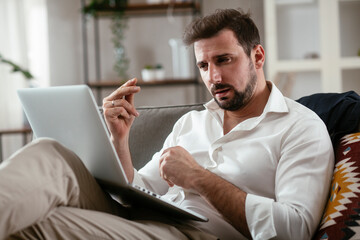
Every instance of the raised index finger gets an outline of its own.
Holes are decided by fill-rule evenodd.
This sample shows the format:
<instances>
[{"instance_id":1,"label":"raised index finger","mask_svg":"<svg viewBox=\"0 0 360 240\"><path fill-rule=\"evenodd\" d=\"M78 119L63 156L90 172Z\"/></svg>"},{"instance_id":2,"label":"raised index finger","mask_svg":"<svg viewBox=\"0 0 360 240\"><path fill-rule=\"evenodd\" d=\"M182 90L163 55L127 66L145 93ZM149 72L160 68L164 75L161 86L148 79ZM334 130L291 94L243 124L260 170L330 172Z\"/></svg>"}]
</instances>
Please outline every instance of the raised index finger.
<instances>
[{"instance_id":1,"label":"raised index finger","mask_svg":"<svg viewBox=\"0 0 360 240\"><path fill-rule=\"evenodd\" d=\"M107 97L104 98L105 101L111 101L116 99L120 99L127 96L131 95L140 91L140 87L138 86L136 86L137 79L135 78L128 81L121 86L113 92Z\"/></svg>"}]
</instances>

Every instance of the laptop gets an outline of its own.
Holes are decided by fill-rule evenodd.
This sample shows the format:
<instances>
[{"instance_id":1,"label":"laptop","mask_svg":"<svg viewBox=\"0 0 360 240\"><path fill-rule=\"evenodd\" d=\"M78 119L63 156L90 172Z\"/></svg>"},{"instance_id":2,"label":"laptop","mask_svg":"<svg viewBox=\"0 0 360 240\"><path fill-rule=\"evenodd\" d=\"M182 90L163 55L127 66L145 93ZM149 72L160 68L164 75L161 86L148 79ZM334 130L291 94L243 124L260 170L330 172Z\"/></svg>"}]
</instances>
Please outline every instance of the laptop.
<instances>
[{"instance_id":1,"label":"laptop","mask_svg":"<svg viewBox=\"0 0 360 240\"><path fill-rule=\"evenodd\" d=\"M113 145L110 139L110 135L96 103L95 99L91 90L87 85L73 85L69 86L64 86L40 88L26 88L18 90L18 95L33 132L35 138L46 137L54 139L77 154L91 173L99 182L106 189L113 193L120 195L120 198L134 206L145 207L158 210L173 217L207 222L209 220L200 214L192 210L180 207L174 203L142 187L133 184L129 182L122 167Z\"/></svg>"}]
</instances>

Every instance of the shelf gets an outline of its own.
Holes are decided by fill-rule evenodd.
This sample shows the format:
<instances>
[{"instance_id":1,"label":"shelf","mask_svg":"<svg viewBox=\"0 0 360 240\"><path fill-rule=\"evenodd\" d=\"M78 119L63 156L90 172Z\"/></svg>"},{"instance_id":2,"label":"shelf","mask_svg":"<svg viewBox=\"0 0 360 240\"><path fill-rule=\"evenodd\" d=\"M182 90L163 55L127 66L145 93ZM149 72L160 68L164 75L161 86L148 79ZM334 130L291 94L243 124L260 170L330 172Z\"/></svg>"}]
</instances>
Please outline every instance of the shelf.
<instances>
[{"instance_id":1,"label":"shelf","mask_svg":"<svg viewBox=\"0 0 360 240\"><path fill-rule=\"evenodd\" d=\"M82 29L84 52L83 56L84 66L84 83L94 90L97 96L97 102L101 105L102 89L115 89L121 86L124 83L116 78L105 80L101 71L102 70L100 60L101 56L100 43L100 36L103 34L99 31L100 26L99 22L104 18L109 18L123 12L125 16L131 17L162 17L155 20L164 21L167 16L181 16L175 20L188 20L189 15L193 19L201 13L201 0L190 0L179 2L172 1L169 3L156 3L152 4L144 3L133 3L129 0L127 5L115 7L108 7L102 8L86 16L83 11L82 18ZM186 79L175 79L169 76L167 79L160 81L145 82L140 79L136 85L143 87L170 87L177 86L185 88L188 86L194 86L195 92L195 97L199 98L202 89L199 85L199 81L197 75ZM95 68L89 68L89 60L87 24L92 24L94 28L93 33L94 43L90 42L94 47ZM90 0L80 0L82 9L86 9L86 6L90 6ZM89 69L94 69L95 77L91 76ZM90 19L94 21L87 21ZM161 27L159 30L162 31Z\"/></svg>"},{"instance_id":2,"label":"shelf","mask_svg":"<svg viewBox=\"0 0 360 240\"><path fill-rule=\"evenodd\" d=\"M182 14L187 13L191 14L195 12L200 12L200 4L196 2L192 1L193 2L173 3L167 3L151 4L141 3L133 4L129 4L125 7L125 15L137 16L150 15L157 15L159 14L166 15L168 10L173 10L173 14ZM102 11L97 11L95 15L98 17L102 17L111 16L117 12L123 10L124 8L113 8L109 7L101 10Z\"/></svg>"},{"instance_id":3,"label":"shelf","mask_svg":"<svg viewBox=\"0 0 360 240\"><path fill-rule=\"evenodd\" d=\"M322 66L321 65L321 60L319 59L309 60L305 59L305 60L279 60L276 66L277 70L283 72L289 72L294 71L298 72L307 71L314 71L321 70ZM346 57L341 59L339 63L341 68L344 69L353 69L360 68L360 57Z\"/></svg>"},{"instance_id":4,"label":"shelf","mask_svg":"<svg viewBox=\"0 0 360 240\"><path fill-rule=\"evenodd\" d=\"M166 87L185 86L189 85L190 86L195 86L196 98L200 97L199 96L200 87L200 83L198 80L194 79L164 79L166 80L146 82L139 80L138 81L136 85L142 87ZM96 100L99 105L101 105L102 99L101 93L100 93L102 89L112 89L120 87L123 83L124 82L118 81L101 81L97 82L91 82L86 84L92 89L96 90L97 92L97 96ZM201 99L197 99L197 102L203 101Z\"/></svg>"},{"instance_id":5,"label":"shelf","mask_svg":"<svg viewBox=\"0 0 360 240\"><path fill-rule=\"evenodd\" d=\"M167 86L186 85L196 84L199 82L195 79L164 79L166 80L146 82L139 80L137 84L139 86L150 87L163 86ZM86 84L91 88L113 88L120 87L122 83L118 81L101 81L97 82L93 82Z\"/></svg>"},{"instance_id":6,"label":"shelf","mask_svg":"<svg viewBox=\"0 0 360 240\"><path fill-rule=\"evenodd\" d=\"M321 70L321 63L320 59L307 59L303 60L279 60L276 66L277 70L281 72L297 72L312 71L316 71Z\"/></svg>"},{"instance_id":7,"label":"shelf","mask_svg":"<svg viewBox=\"0 0 360 240\"><path fill-rule=\"evenodd\" d=\"M304 60L281 60L277 62L276 69L281 72L295 72L314 71L320 71L322 67L322 64L320 59L306 59ZM339 64L342 69L355 69L360 68L360 57L346 57L340 59Z\"/></svg>"},{"instance_id":8,"label":"shelf","mask_svg":"<svg viewBox=\"0 0 360 240\"><path fill-rule=\"evenodd\" d=\"M268 79L273 79L282 73L295 73L295 75L303 75L305 79L310 79L307 83L301 80L301 84L294 86L296 93L311 93L305 84L311 85L315 80L320 87L319 92L342 92L346 89L359 89L360 83L354 76L359 74L360 68L360 57L358 56L360 35L359 29L356 24L359 20L360 0L336 0L332 1L324 0L264 0L265 18L265 37L268 54L268 59L266 67L267 75ZM314 56L314 58L307 58L307 56ZM346 85L343 84L347 81Z\"/></svg>"},{"instance_id":9,"label":"shelf","mask_svg":"<svg viewBox=\"0 0 360 240\"><path fill-rule=\"evenodd\" d=\"M347 58L342 58L340 61L340 65L342 69L354 69L359 68L360 70L360 57L345 57Z\"/></svg>"},{"instance_id":10,"label":"shelf","mask_svg":"<svg viewBox=\"0 0 360 240\"><path fill-rule=\"evenodd\" d=\"M359 2L360 0L339 0L339 2Z\"/></svg>"},{"instance_id":11,"label":"shelf","mask_svg":"<svg viewBox=\"0 0 360 240\"><path fill-rule=\"evenodd\" d=\"M12 134L30 134L32 131L33 130L29 127L22 127L24 128L14 129L5 129L1 130L0 128L0 137L1 135Z\"/></svg>"},{"instance_id":12,"label":"shelf","mask_svg":"<svg viewBox=\"0 0 360 240\"><path fill-rule=\"evenodd\" d=\"M279 5L289 5L304 4L314 3L314 0L276 0L276 4Z\"/></svg>"}]
</instances>

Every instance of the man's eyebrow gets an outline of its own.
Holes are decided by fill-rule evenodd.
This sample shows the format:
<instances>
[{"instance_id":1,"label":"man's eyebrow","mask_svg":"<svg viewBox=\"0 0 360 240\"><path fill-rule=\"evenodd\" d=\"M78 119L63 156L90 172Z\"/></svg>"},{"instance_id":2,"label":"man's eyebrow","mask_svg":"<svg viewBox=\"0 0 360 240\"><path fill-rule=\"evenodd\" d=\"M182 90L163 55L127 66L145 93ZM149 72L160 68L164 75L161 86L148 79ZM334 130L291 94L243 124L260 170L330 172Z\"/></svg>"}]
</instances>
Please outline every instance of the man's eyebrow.
<instances>
[{"instance_id":1,"label":"man's eyebrow","mask_svg":"<svg viewBox=\"0 0 360 240\"><path fill-rule=\"evenodd\" d=\"M223 54L217 55L213 58L219 58L233 55L230 53L225 53Z\"/></svg>"},{"instance_id":2,"label":"man's eyebrow","mask_svg":"<svg viewBox=\"0 0 360 240\"><path fill-rule=\"evenodd\" d=\"M213 57L214 59L215 57L215 59L229 56L234 55L230 53L223 53L225 54L220 54ZM197 65L205 63L205 61L199 61L196 63Z\"/></svg>"}]
</instances>

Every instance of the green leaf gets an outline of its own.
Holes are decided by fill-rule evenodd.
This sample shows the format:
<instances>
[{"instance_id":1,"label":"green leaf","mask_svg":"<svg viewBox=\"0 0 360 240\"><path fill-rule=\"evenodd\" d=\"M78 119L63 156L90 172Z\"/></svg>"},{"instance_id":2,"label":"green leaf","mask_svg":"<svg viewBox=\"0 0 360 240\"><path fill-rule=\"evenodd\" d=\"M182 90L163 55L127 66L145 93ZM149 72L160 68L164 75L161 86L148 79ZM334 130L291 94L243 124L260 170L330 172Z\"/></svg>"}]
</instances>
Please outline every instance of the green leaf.
<instances>
[{"instance_id":1,"label":"green leaf","mask_svg":"<svg viewBox=\"0 0 360 240\"><path fill-rule=\"evenodd\" d=\"M18 65L11 61L3 58L1 54L0 55L0 62L10 65L12 68L12 72L19 72L23 74L26 79L32 79L33 77L32 75L28 70L24 69Z\"/></svg>"}]
</instances>

